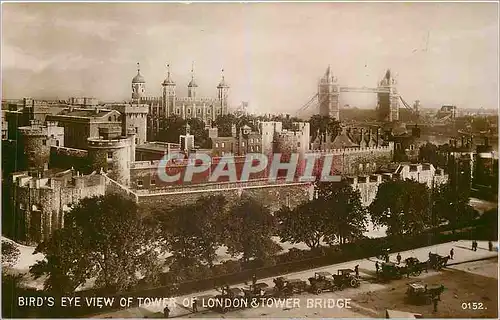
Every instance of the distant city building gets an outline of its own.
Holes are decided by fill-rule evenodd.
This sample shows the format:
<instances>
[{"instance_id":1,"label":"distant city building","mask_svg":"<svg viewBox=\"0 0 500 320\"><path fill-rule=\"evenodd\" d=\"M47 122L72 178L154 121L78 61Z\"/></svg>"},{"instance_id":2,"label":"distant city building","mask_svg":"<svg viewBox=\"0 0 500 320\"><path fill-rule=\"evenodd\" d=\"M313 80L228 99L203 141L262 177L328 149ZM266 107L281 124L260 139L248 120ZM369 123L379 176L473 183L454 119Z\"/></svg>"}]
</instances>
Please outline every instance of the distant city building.
<instances>
[{"instance_id":1,"label":"distant city building","mask_svg":"<svg viewBox=\"0 0 500 320\"><path fill-rule=\"evenodd\" d=\"M441 108L438 112L436 116L437 116L438 120L453 120L456 118L457 112L457 107L453 105L445 105L441 107Z\"/></svg>"}]
</instances>

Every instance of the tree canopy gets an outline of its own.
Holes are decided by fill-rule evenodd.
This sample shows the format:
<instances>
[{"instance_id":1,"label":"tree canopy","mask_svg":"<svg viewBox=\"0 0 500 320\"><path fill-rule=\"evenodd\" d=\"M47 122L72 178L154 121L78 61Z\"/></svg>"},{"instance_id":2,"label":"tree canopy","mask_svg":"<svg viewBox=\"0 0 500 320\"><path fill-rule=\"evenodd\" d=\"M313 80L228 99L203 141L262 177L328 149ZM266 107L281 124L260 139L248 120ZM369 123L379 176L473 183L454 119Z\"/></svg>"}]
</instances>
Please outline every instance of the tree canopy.
<instances>
[{"instance_id":1,"label":"tree canopy","mask_svg":"<svg viewBox=\"0 0 500 320\"><path fill-rule=\"evenodd\" d=\"M65 215L63 228L56 230L48 240L41 243L34 252L43 252L46 258L31 267L30 271L36 277L48 275L44 285L46 289L64 293L72 292L91 278L95 278L95 287L113 290L127 290L139 281L135 273L140 273L147 278L156 276L158 269L155 245L149 223L144 223L144 219L139 214L137 206L134 202L113 194L104 196L84 199L77 204Z\"/></svg>"},{"instance_id":2,"label":"tree canopy","mask_svg":"<svg viewBox=\"0 0 500 320\"><path fill-rule=\"evenodd\" d=\"M311 248L315 248L319 246L322 239L331 244L338 243L342 244L346 242L361 238L366 229L367 213L361 202L359 191L355 191L347 182L344 181L339 183L335 182L321 182L317 184L317 198L311 201L303 203L293 209L286 207L281 208L275 215L279 222L279 233L281 240L293 243L298 243L302 242Z\"/></svg>"},{"instance_id":3,"label":"tree canopy","mask_svg":"<svg viewBox=\"0 0 500 320\"><path fill-rule=\"evenodd\" d=\"M20 251L14 243L9 241L2 240L1 246L2 262L2 266L3 268L7 268L11 267L16 264L20 254Z\"/></svg>"},{"instance_id":4,"label":"tree canopy","mask_svg":"<svg viewBox=\"0 0 500 320\"><path fill-rule=\"evenodd\" d=\"M262 262L266 261L280 250L280 246L273 242L271 237L276 231L276 221L268 208L253 198L247 197L243 197L231 208L230 215L226 227L227 232L226 237L226 245L230 254L234 256L242 254L242 260L245 262L256 259Z\"/></svg>"},{"instance_id":5,"label":"tree canopy","mask_svg":"<svg viewBox=\"0 0 500 320\"><path fill-rule=\"evenodd\" d=\"M369 209L372 221L375 226L388 226L387 235L414 235L422 232L432 222L431 205L431 200L429 190L426 185L410 180L401 181L397 180L389 181L383 183L379 186L377 194Z\"/></svg>"}]
</instances>

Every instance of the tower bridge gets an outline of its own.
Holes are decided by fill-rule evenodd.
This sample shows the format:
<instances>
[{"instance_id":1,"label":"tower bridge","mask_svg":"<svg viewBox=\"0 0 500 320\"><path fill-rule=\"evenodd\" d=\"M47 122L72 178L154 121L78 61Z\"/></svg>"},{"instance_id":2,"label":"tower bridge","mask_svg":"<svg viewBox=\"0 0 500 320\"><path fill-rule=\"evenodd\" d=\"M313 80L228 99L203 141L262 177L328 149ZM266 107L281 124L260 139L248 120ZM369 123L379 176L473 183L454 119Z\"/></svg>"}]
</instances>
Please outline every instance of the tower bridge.
<instances>
[{"instance_id":1,"label":"tower bridge","mask_svg":"<svg viewBox=\"0 0 500 320\"><path fill-rule=\"evenodd\" d=\"M317 108L319 114L323 116L330 116L340 121L340 94L343 92L368 93L373 93L377 94L377 106L378 120L382 122L390 122L399 120L399 114L400 102L404 108L406 108L418 115L418 106L412 107L401 97L396 87L397 82L388 68L383 78L375 88L363 87L346 86L338 84L337 78L333 76L330 65L319 82L318 86L318 90L297 112L297 116L306 110L313 108Z\"/></svg>"}]
</instances>

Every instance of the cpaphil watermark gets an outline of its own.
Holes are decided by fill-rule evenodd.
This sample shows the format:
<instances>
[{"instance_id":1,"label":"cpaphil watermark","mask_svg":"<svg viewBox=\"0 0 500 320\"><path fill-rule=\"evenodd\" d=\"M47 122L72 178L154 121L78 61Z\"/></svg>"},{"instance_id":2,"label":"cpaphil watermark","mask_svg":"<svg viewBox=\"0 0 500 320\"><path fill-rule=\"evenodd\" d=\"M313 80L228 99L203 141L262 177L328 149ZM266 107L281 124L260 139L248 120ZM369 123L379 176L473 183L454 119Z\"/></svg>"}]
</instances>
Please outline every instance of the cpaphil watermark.
<instances>
[{"instance_id":1,"label":"cpaphil watermark","mask_svg":"<svg viewBox=\"0 0 500 320\"><path fill-rule=\"evenodd\" d=\"M192 181L193 177L197 174L208 174L208 182L216 182L222 179L226 182L243 182L250 181L252 176L263 173L268 181L272 182L278 179L283 180L283 172L286 171L285 182L312 182L318 180L325 182L337 182L341 181L341 176L337 174L332 174L333 155L306 154L302 158L298 153L286 154L276 153L269 157L261 153L249 153L244 158L243 165L241 168L241 162L236 161L234 156L225 156L218 158L216 162L208 154L193 154L186 160L184 154L178 152L165 155L161 160L158 166L157 171L158 177L163 181L169 183L181 180L188 183ZM186 164L184 172L169 172L169 168L177 164ZM285 158L288 161L281 161Z\"/></svg>"}]
</instances>

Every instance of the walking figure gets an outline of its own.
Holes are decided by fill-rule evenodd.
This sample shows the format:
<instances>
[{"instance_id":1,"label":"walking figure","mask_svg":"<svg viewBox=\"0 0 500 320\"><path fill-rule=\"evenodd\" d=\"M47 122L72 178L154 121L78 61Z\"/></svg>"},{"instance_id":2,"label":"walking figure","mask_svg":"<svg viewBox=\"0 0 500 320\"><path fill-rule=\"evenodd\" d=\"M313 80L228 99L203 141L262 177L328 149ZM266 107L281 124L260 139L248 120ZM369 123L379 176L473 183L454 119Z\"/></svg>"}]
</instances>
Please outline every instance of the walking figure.
<instances>
[{"instance_id":1,"label":"walking figure","mask_svg":"<svg viewBox=\"0 0 500 320\"><path fill-rule=\"evenodd\" d=\"M163 310L164 317L167 318L168 318L170 313L170 310L167 305Z\"/></svg>"},{"instance_id":2,"label":"walking figure","mask_svg":"<svg viewBox=\"0 0 500 320\"><path fill-rule=\"evenodd\" d=\"M475 247L474 251L477 251L478 245L477 241L475 239L474 241L474 247Z\"/></svg>"},{"instance_id":3,"label":"walking figure","mask_svg":"<svg viewBox=\"0 0 500 320\"><path fill-rule=\"evenodd\" d=\"M397 264L400 264L401 262L402 257L401 257L400 253L398 253L397 258Z\"/></svg>"},{"instance_id":4,"label":"walking figure","mask_svg":"<svg viewBox=\"0 0 500 320\"><path fill-rule=\"evenodd\" d=\"M453 247L450 251L450 259L453 260L454 258L454 251Z\"/></svg>"},{"instance_id":5,"label":"walking figure","mask_svg":"<svg viewBox=\"0 0 500 320\"><path fill-rule=\"evenodd\" d=\"M254 286L255 286L255 285L257 282L257 278L256 274L253 274L252 278L252 282Z\"/></svg>"},{"instance_id":6,"label":"walking figure","mask_svg":"<svg viewBox=\"0 0 500 320\"><path fill-rule=\"evenodd\" d=\"M493 245L492 241L489 241L488 243L489 251L493 251Z\"/></svg>"},{"instance_id":7,"label":"walking figure","mask_svg":"<svg viewBox=\"0 0 500 320\"><path fill-rule=\"evenodd\" d=\"M354 268L355 273L356 277L359 277L359 265L356 265Z\"/></svg>"},{"instance_id":8,"label":"walking figure","mask_svg":"<svg viewBox=\"0 0 500 320\"><path fill-rule=\"evenodd\" d=\"M377 276L379 273L379 265L378 261L376 261L375 265L376 271Z\"/></svg>"},{"instance_id":9,"label":"walking figure","mask_svg":"<svg viewBox=\"0 0 500 320\"><path fill-rule=\"evenodd\" d=\"M437 296L433 298L434 312L435 312L439 311L437 309L439 299Z\"/></svg>"},{"instance_id":10,"label":"walking figure","mask_svg":"<svg viewBox=\"0 0 500 320\"><path fill-rule=\"evenodd\" d=\"M193 300L192 309L193 307L193 313L194 313L198 312L197 305L197 299L196 296Z\"/></svg>"}]
</instances>

